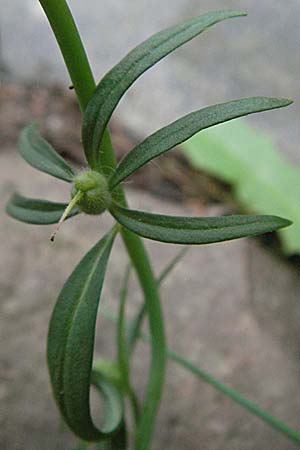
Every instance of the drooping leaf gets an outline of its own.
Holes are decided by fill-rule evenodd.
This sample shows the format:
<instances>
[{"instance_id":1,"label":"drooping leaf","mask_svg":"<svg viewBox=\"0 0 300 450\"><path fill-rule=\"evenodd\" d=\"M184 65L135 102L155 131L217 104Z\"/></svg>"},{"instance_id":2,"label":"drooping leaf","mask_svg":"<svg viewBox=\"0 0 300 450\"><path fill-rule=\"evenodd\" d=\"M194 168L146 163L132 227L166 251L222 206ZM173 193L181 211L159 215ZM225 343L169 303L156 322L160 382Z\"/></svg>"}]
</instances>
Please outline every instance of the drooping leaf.
<instances>
[{"instance_id":1,"label":"drooping leaf","mask_svg":"<svg viewBox=\"0 0 300 450\"><path fill-rule=\"evenodd\" d=\"M84 115L82 132L83 144L85 151L87 160L92 168L96 169L98 164L98 154L104 131L113 112L124 94L134 82L139 77L148 69L173 51L198 35L211 26L223 20L246 15L246 12L236 11L219 11L208 13L162 31L157 33L135 48L104 76L98 85L93 96L90 101Z\"/></svg>"},{"instance_id":2,"label":"drooping leaf","mask_svg":"<svg viewBox=\"0 0 300 450\"><path fill-rule=\"evenodd\" d=\"M242 121L234 121L229 124L219 125L196 135L182 146L184 153L195 167L203 169L228 183L232 184L234 194L237 200L245 210L263 214L269 213L289 218L294 224L290 227L279 231L283 250L287 254L300 253L300 167L288 163L282 158L270 136L248 125Z\"/></svg>"},{"instance_id":3,"label":"drooping leaf","mask_svg":"<svg viewBox=\"0 0 300 450\"><path fill-rule=\"evenodd\" d=\"M110 188L114 187L123 180L139 168L154 158L169 150L185 141L198 132L215 125L238 117L286 106L292 103L290 100L273 98L259 97L247 98L210 106L191 113L154 133L130 151L120 163L110 180Z\"/></svg>"},{"instance_id":4,"label":"drooping leaf","mask_svg":"<svg viewBox=\"0 0 300 450\"><path fill-rule=\"evenodd\" d=\"M57 223L68 205L67 203L52 202L46 200L27 198L15 192L9 201L6 207L7 213L12 217L20 221L31 224L45 225ZM72 217L80 213L80 210L75 206L67 217L68 218Z\"/></svg>"},{"instance_id":5,"label":"drooping leaf","mask_svg":"<svg viewBox=\"0 0 300 450\"><path fill-rule=\"evenodd\" d=\"M127 209L115 204L111 212L119 223L140 236L154 240L164 242L182 244L206 244L251 236L273 231L286 226L290 225L291 221L274 216L264 216L242 215L215 217L193 217L171 216L155 214Z\"/></svg>"},{"instance_id":6,"label":"drooping leaf","mask_svg":"<svg viewBox=\"0 0 300 450\"><path fill-rule=\"evenodd\" d=\"M119 427L123 416L122 403L118 399L118 391L111 386L110 393L104 391L109 403L109 410L105 412L105 422L101 430L96 427L92 420L90 409L90 382L100 382L95 373L91 377L97 311L106 268L116 231L114 229L104 237L89 251L77 266L65 284L59 296L50 322L47 353L49 370L54 396L64 419L75 434L83 440L96 441L110 437Z\"/></svg>"},{"instance_id":7,"label":"drooping leaf","mask_svg":"<svg viewBox=\"0 0 300 450\"><path fill-rule=\"evenodd\" d=\"M19 141L19 150L24 159L32 166L41 171L68 182L72 181L75 175L72 168L53 148L46 140L42 138L38 131L37 123L32 123L25 127L22 132Z\"/></svg>"}]
</instances>

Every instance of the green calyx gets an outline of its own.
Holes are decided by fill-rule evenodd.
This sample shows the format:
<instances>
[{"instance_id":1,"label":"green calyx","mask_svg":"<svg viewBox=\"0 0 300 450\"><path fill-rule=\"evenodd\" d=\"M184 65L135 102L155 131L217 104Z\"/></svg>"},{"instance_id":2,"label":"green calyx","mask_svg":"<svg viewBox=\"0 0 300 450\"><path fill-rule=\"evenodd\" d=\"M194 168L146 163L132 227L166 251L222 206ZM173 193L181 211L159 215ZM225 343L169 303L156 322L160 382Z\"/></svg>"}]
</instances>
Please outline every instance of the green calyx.
<instances>
[{"instance_id":1,"label":"green calyx","mask_svg":"<svg viewBox=\"0 0 300 450\"><path fill-rule=\"evenodd\" d=\"M71 197L74 198L79 193L81 194L77 203L77 205L81 211L87 214L96 215L103 213L111 204L111 194L110 194L107 181L104 175L92 170L88 170L79 173L75 178L73 187L71 193Z\"/></svg>"}]
</instances>

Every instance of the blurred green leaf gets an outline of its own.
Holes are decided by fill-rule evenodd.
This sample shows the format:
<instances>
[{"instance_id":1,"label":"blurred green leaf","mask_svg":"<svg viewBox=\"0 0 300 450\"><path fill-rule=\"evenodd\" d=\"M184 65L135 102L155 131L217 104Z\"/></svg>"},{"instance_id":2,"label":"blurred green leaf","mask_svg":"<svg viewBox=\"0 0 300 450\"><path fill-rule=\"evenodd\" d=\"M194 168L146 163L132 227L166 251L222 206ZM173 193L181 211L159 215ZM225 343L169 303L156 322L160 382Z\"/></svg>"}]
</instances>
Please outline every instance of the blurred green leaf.
<instances>
[{"instance_id":1,"label":"blurred green leaf","mask_svg":"<svg viewBox=\"0 0 300 450\"><path fill-rule=\"evenodd\" d=\"M76 435L85 441L98 441L109 438L120 426L123 415L123 402L118 390L110 384L96 371L92 371L92 365L94 346L95 328L98 306L106 268L116 231L114 229L98 242L85 256L77 266L65 284L59 296L53 312L49 327L47 353L49 370L54 396L65 421ZM99 388L105 400L105 409L104 424L101 430L97 429L92 420L90 409L90 386L91 382Z\"/></svg>"},{"instance_id":2,"label":"blurred green leaf","mask_svg":"<svg viewBox=\"0 0 300 450\"><path fill-rule=\"evenodd\" d=\"M199 131L213 126L220 123L251 114L287 106L292 103L290 100L284 99L261 97L252 97L232 101L207 107L189 114L152 134L130 152L124 158L117 167L109 182L111 189L135 171L144 165L152 159L162 154L185 141Z\"/></svg>"},{"instance_id":3,"label":"blurred green leaf","mask_svg":"<svg viewBox=\"0 0 300 450\"><path fill-rule=\"evenodd\" d=\"M114 67L105 75L98 85L88 105L84 115L82 133L83 144L87 160L92 168L97 168L98 164L98 153L105 129L113 112L124 94L135 81L147 70L163 58L213 25L223 20L246 15L246 12L236 11L217 11L208 13L167 29L155 34L134 49L128 54Z\"/></svg>"},{"instance_id":4,"label":"blurred green leaf","mask_svg":"<svg viewBox=\"0 0 300 450\"><path fill-rule=\"evenodd\" d=\"M195 167L203 169L232 185L234 194L243 209L257 213L278 215L290 219L294 224L288 228L278 231L282 242L283 251L287 254L300 253L300 168L284 161L270 137L241 121L234 121L229 124L223 124L202 132L192 138L182 146L184 153Z\"/></svg>"},{"instance_id":5,"label":"blurred green leaf","mask_svg":"<svg viewBox=\"0 0 300 450\"><path fill-rule=\"evenodd\" d=\"M15 192L9 201L6 207L6 212L12 217L18 220L26 223L44 225L52 224L58 222L65 210L68 204L64 203L53 202L45 200L28 198L16 193ZM80 213L80 210L75 206L67 217L67 219Z\"/></svg>"},{"instance_id":6,"label":"blurred green leaf","mask_svg":"<svg viewBox=\"0 0 300 450\"><path fill-rule=\"evenodd\" d=\"M93 367L96 370L100 373L113 384L119 389L117 390L125 391L125 387L122 383L122 378L117 362L114 361L106 358L100 357L95 360Z\"/></svg>"},{"instance_id":7,"label":"blurred green leaf","mask_svg":"<svg viewBox=\"0 0 300 450\"><path fill-rule=\"evenodd\" d=\"M147 238L163 242L182 244L206 244L223 241L270 232L286 226L290 225L290 221L274 216L258 216L244 215L213 217L192 217L170 216L149 213L127 209L117 205L115 205L111 212L119 223L135 233Z\"/></svg>"},{"instance_id":8,"label":"blurred green leaf","mask_svg":"<svg viewBox=\"0 0 300 450\"><path fill-rule=\"evenodd\" d=\"M21 154L26 161L28 163L32 166L41 171L49 174L59 179L69 182L73 180L75 174L72 168L52 147L46 140L42 138L38 131L37 123L32 123L25 127L22 132L19 141L19 149Z\"/></svg>"}]
</instances>

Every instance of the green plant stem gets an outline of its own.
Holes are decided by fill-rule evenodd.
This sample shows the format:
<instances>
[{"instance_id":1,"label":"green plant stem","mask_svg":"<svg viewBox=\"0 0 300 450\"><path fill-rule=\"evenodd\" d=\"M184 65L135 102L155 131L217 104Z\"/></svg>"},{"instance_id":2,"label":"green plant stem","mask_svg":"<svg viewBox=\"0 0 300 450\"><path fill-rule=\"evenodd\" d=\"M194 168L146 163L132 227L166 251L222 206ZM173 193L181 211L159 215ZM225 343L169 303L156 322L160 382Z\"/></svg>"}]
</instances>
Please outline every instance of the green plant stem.
<instances>
[{"instance_id":1,"label":"green plant stem","mask_svg":"<svg viewBox=\"0 0 300 450\"><path fill-rule=\"evenodd\" d=\"M148 450L156 416L160 401L165 369L165 340L164 327L159 295L156 282L147 253L140 238L127 230L122 229L122 236L138 277L146 301L151 336L152 354L148 384L140 419L137 429L135 450ZM47 16L63 56L75 90L81 110L84 111L95 89L95 83L86 54L70 10L65 0L39 0ZM107 129L101 145L102 154L101 163L112 170L116 165L116 159ZM120 187L120 202L125 206L126 202L123 190Z\"/></svg>"},{"instance_id":2,"label":"green plant stem","mask_svg":"<svg viewBox=\"0 0 300 450\"><path fill-rule=\"evenodd\" d=\"M93 93L96 86L90 65L82 42L70 10L65 0L39 0L42 7L47 17L60 49L73 85L81 111L84 111ZM104 161L106 166L114 167L115 163L115 159L109 134L106 129L103 139L102 147L104 155Z\"/></svg>"},{"instance_id":3,"label":"green plant stem","mask_svg":"<svg viewBox=\"0 0 300 450\"><path fill-rule=\"evenodd\" d=\"M144 247L140 239L136 239L136 235L122 228L123 238L134 267L136 270L140 285L142 287L148 311L152 350L152 357L149 380L141 415L141 419L137 430L136 441L136 450L146 450L149 446L158 406L160 401L161 393L164 377L165 359L166 361L164 330L160 305L160 301L156 281L148 258Z\"/></svg>"},{"instance_id":4,"label":"green plant stem","mask_svg":"<svg viewBox=\"0 0 300 450\"><path fill-rule=\"evenodd\" d=\"M136 425L139 420L139 412L140 410L138 400L130 382L130 372L129 361L125 337L125 328L126 324L125 315L125 308L126 302L128 295L128 287L131 270L131 265L129 265L126 271L120 295L118 318L117 329L117 356L119 369L122 379L122 384L125 388L127 394L131 403L133 413Z\"/></svg>"}]
</instances>

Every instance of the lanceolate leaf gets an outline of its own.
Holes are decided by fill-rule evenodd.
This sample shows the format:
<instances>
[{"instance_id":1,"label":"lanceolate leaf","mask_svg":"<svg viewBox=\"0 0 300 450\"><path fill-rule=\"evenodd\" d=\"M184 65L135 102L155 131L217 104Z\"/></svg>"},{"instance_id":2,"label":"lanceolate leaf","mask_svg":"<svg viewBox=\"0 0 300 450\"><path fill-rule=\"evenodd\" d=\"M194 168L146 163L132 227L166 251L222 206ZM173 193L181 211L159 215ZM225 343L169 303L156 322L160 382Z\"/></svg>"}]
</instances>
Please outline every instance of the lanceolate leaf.
<instances>
[{"instance_id":1,"label":"lanceolate leaf","mask_svg":"<svg viewBox=\"0 0 300 450\"><path fill-rule=\"evenodd\" d=\"M7 214L20 221L32 224L45 225L57 223L68 205L67 203L63 203L53 202L45 200L28 198L15 193L11 198L6 207ZM75 206L67 217L67 219L80 213L80 210Z\"/></svg>"},{"instance_id":2,"label":"lanceolate leaf","mask_svg":"<svg viewBox=\"0 0 300 450\"><path fill-rule=\"evenodd\" d=\"M91 377L94 343L96 316L106 268L116 231L114 229L98 242L86 255L77 266L65 284L59 296L51 319L48 337L48 363L54 395L63 417L73 432L83 440L94 441L106 439L116 432L120 424L123 412L120 404L116 407L116 398L111 398L111 392L105 391L113 410L109 409L105 416L106 420L101 430L97 428L92 421L90 409L90 381L99 382L99 378Z\"/></svg>"},{"instance_id":3,"label":"lanceolate leaf","mask_svg":"<svg viewBox=\"0 0 300 450\"><path fill-rule=\"evenodd\" d=\"M101 143L104 131L113 112L123 95L139 76L163 58L211 26L225 19L246 15L246 12L234 11L218 11L208 13L162 31L154 35L134 49L111 70L106 74L97 87L93 96L89 103L84 115L82 135L84 147L87 159L92 168L97 168L99 147Z\"/></svg>"},{"instance_id":4,"label":"lanceolate leaf","mask_svg":"<svg viewBox=\"0 0 300 450\"><path fill-rule=\"evenodd\" d=\"M191 137L196 133L210 127L235 118L263 111L269 110L286 106L292 103L290 100L273 98L258 97L247 98L207 107L189 114L151 135L133 149L120 163L110 181L110 188L114 187L136 170L154 158L171 149L175 146L185 141Z\"/></svg>"},{"instance_id":5,"label":"lanceolate leaf","mask_svg":"<svg viewBox=\"0 0 300 450\"><path fill-rule=\"evenodd\" d=\"M139 211L131 210L115 205L111 212L119 223L130 230L146 238L164 242L182 244L206 244L234 239L248 236L252 236L276 230L283 227L290 225L290 221L274 216L258 216L244 215L213 217L190 217L170 216L154 214Z\"/></svg>"},{"instance_id":6,"label":"lanceolate leaf","mask_svg":"<svg viewBox=\"0 0 300 450\"><path fill-rule=\"evenodd\" d=\"M36 122L25 127L21 134L19 141L19 150L24 159L32 166L41 171L68 182L72 181L74 177L74 170L66 162L52 147L47 141L40 136Z\"/></svg>"}]
</instances>

